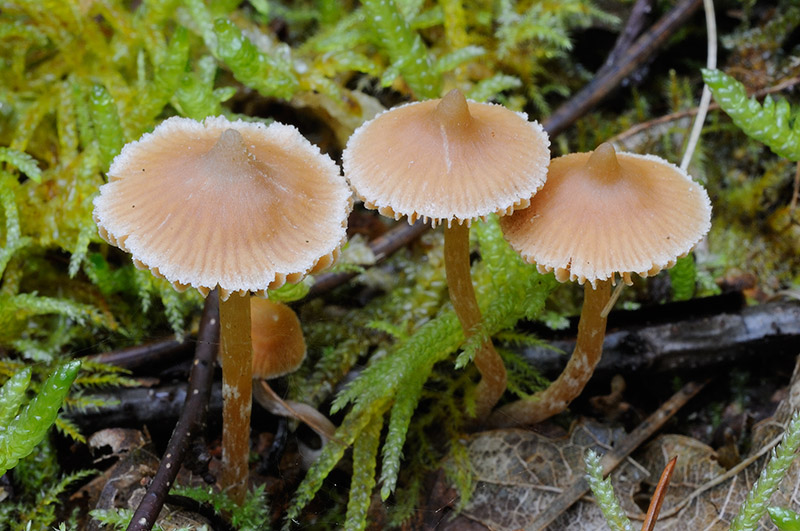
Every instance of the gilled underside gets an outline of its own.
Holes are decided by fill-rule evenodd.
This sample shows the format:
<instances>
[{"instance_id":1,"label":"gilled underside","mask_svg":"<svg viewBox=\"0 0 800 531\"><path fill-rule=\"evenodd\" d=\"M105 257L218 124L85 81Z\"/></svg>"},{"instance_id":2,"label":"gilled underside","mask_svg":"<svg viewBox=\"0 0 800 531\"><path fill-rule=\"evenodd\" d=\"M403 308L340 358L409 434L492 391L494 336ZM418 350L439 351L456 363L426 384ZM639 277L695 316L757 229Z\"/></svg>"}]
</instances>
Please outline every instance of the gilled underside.
<instances>
[{"instance_id":1,"label":"gilled underside","mask_svg":"<svg viewBox=\"0 0 800 531\"><path fill-rule=\"evenodd\" d=\"M551 161L547 183L532 199L530 206L500 220L504 234L513 247L527 260L536 263L541 272L554 271L558 280L589 281L594 285L596 281L610 279L619 273L627 283L631 273L648 276L672 265L677 258L689 252L710 228L710 202L705 191L676 167L656 157L622 153L615 155L620 164L616 168L607 161L595 159L595 166L600 166L599 177L587 169L590 157L594 152L568 155Z\"/></svg>"},{"instance_id":2,"label":"gilled underside","mask_svg":"<svg viewBox=\"0 0 800 531\"><path fill-rule=\"evenodd\" d=\"M169 280L180 290L192 286L205 294L219 285L224 297L233 292L261 291L301 279L307 273L331 264L345 236L345 226L350 200L346 185L338 176L338 168L291 127L273 123L269 128L240 122L212 119L203 124L173 118L138 142L128 145L114 162L109 172L111 178L95 201L94 215L102 238L132 254L136 266L152 269L153 273Z\"/></svg>"}]
</instances>

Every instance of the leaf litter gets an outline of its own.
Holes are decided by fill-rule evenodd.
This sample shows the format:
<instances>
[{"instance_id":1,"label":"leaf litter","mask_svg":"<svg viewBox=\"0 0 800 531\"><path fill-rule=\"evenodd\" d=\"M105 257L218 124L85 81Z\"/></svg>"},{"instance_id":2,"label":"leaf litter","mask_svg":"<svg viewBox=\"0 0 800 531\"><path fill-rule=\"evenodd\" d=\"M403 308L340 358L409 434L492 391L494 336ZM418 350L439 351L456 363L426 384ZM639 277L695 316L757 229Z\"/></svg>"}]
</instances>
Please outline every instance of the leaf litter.
<instances>
[{"instance_id":1,"label":"leaf litter","mask_svg":"<svg viewBox=\"0 0 800 531\"><path fill-rule=\"evenodd\" d=\"M679 456L655 530L727 530L750 489L779 441L792 413L800 407L800 359L798 359L787 395L781 402L773 416L753 427L751 450L738 465L727 471L719 464L716 452L708 445L690 437L672 434L662 434L638 449L611 472L612 483L623 508L634 522L644 520L648 494L652 491L663 468L673 456ZM466 441L467 454L472 468L474 489L471 497L461 509L460 514L492 530L502 531L537 530L536 520L561 493L583 479L584 471L583 456L590 448L602 455L608 453L626 438L624 430L587 419L581 419L573 424L567 437L554 438L532 431L516 429L486 431L472 435ZM600 510L590 496L583 496L545 528L550 531L572 529L588 531L609 529ZM800 463L795 460L768 505L800 510ZM766 516L761 521L762 529L777 529Z\"/></svg>"}]
</instances>

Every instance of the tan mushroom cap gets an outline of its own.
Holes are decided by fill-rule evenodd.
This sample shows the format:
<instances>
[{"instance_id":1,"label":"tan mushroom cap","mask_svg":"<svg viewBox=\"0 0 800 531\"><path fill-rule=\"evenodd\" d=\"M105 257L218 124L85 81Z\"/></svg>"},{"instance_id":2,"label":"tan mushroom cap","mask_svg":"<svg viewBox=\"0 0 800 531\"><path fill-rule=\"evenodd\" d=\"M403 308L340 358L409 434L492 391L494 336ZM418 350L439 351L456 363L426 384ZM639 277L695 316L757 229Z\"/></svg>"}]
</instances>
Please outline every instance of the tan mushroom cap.
<instances>
[{"instance_id":1,"label":"tan mushroom cap","mask_svg":"<svg viewBox=\"0 0 800 531\"><path fill-rule=\"evenodd\" d=\"M711 205L706 191L682 170L657 156L628 153L616 153L610 144L602 144L594 152L570 154L551 160L547 183L532 199L529 207L499 220L506 239L529 262L536 263L540 273L554 270L557 279L592 283L613 278L615 274L620 274L626 283L630 283L632 271L645 277L672 266L677 258L686 255L710 228Z\"/></svg>"},{"instance_id":2,"label":"tan mushroom cap","mask_svg":"<svg viewBox=\"0 0 800 531\"><path fill-rule=\"evenodd\" d=\"M290 307L282 303L260 298L251 298L251 333L253 349L253 378L272 379L293 372L302 364L306 354L306 345L298 317Z\"/></svg>"},{"instance_id":3,"label":"tan mushroom cap","mask_svg":"<svg viewBox=\"0 0 800 531\"><path fill-rule=\"evenodd\" d=\"M386 111L360 127L350 138L343 154L344 175L366 206L396 219L406 216L411 224L419 217L434 224L455 221L460 224L495 213L505 215L528 204L531 196L544 184L549 157L549 139L539 123L528 121L525 113L516 113L498 105L467 101L459 91L453 90L443 98L408 104Z\"/></svg>"},{"instance_id":4,"label":"tan mushroom cap","mask_svg":"<svg viewBox=\"0 0 800 531\"><path fill-rule=\"evenodd\" d=\"M351 194L335 163L309 142L292 126L228 121L222 117L211 117L202 122L173 116L139 140L126 145L109 167L109 183L103 185L94 201L94 216L101 238L132 254L134 264L170 281L178 291L192 286L205 295L217 286L224 301L232 292L261 294L288 282L297 282L308 273L327 267L334 261L345 238L346 220L352 205Z\"/></svg>"}]
</instances>

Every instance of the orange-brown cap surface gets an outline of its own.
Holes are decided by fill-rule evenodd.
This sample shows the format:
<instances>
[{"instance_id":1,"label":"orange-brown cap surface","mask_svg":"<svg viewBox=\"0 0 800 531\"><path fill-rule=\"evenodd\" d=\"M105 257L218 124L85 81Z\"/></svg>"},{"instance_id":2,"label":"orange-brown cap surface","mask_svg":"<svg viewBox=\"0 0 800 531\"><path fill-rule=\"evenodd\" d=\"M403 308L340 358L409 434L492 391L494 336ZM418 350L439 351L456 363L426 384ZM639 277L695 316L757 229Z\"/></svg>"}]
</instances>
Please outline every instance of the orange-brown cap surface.
<instances>
[{"instance_id":1,"label":"orange-brown cap surface","mask_svg":"<svg viewBox=\"0 0 800 531\"><path fill-rule=\"evenodd\" d=\"M101 237L131 254L137 267L150 269L154 274L170 281L178 290L195 287L204 295L219 285L223 301L233 292L245 293L252 291L262 294L287 282L296 282L306 274L332 264L345 237L346 220L351 207L350 191L332 160L300 135L294 127L276 123L268 125L211 117L202 122L176 117L170 118L137 141L126 145L109 168L109 183L103 185L94 201L94 215Z\"/></svg>"},{"instance_id":2,"label":"orange-brown cap surface","mask_svg":"<svg viewBox=\"0 0 800 531\"><path fill-rule=\"evenodd\" d=\"M528 262L535 263L541 272L554 270L559 281L572 280L595 282L612 278L619 273L627 284L631 282L630 273L648 276L674 264L675 260L689 252L710 228L711 205L706 191L677 167L655 156L615 152L611 144L602 144L594 152L570 154L551 160L547 183L532 199L529 207L499 221L508 241Z\"/></svg>"},{"instance_id":3,"label":"orange-brown cap surface","mask_svg":"<svg viewBox=\"0 0 800 531\"><path fill-rule=\"evenodd\" d=\"M306 347L300 323L295 313L290 307L283 303L257 298L251 298L251 317L252 329L251 333L253 348L253 378L271 379L293 372L300 366L306 355Z\"/></svg>"},{"instance_id":4,"label":"orange-brown cap surface","mask_svg":"<svg viewBox=\"0 0 800 531\"><path fill-rule=\"evenodd\" d=\"M396 219L406 216L412 224L418 217L433 222L462 223L494 213L505 215L528 204L529 199L544 184L549 157L549 140L539 123L527 121L527 115L513 112L499 105L468 101L456 89L443 98L408 104L387 111L361 126L351 137L343 154L344 175L366 206Z\"/></svg>"}]
</instances>

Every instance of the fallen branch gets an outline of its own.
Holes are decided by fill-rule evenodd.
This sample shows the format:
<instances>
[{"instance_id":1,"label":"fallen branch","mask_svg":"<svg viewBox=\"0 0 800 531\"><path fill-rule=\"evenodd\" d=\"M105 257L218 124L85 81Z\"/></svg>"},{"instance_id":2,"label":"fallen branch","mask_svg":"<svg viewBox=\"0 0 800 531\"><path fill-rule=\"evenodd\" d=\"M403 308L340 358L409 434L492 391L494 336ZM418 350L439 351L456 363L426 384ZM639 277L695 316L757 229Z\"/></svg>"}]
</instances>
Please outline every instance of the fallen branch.
<instances>
[{"instance_id":1,"label":"fallen branch","mask_svg":"<svg viewBox=\"0 0 800 531\"><path fill-rule=\"evenodd\" d=\"M684 0L679 3L630 46L628 50L610 67L604 66L588 84L554 112L546 121L544 125L545 130L553 137L564 131L577 119L585 114L605 97L646 60L678 29L683 26L688 19L702 4L702 0Z\"/></svg>"},{"instance_id":2,"label":"fallen branch","mask_svg":"<svg viewBox=\"0 0 800 531\"><path fill-rule=\"evenodd\" d=\"M87 357L89 361L108 364L131 370L146 367L150 367L154 364L167 364L183 359L193 343L186 338L178 341L173 335L164 338L118 350L102 353Z\"/></svg>"},{"instance_id":3,"label":"fallen branch","mask_svg":"<svg viewBox=\"0 0 800 531\"><path fill-rule=\"evenodd\" d=\"M661 320L658 324L637 324L614 328L613 322L625 317L628 312L611 312L610 317L612 324L605 341L603 359L595 372L598 377L607 377L619 373L628 374L718 367L761 356L768 351L773 356L784 354L794 356L800 349L800 302L776 302L740 309L736 296L722 301L718 298L691 300L693 308L707 308L704 315L688 314L686 303L669 304L632 312L638 315ZM95 410L71 413L71 418L88 433L112 426L152 424L177 418L186 397L187 384L166 384L155 388L116 389L113 393L98 393L92 396L114 403ZM545 347L527 347L522 353L530 363L545 374L559 374L567 360L562 354ZM220 414L222 401L220 385L212 387L210 409L213 414ZM570 353L574 343L568 340L548 341L548 344ZM665 321L664 315L673 317Z\"/></svg>"},{"instance_id":4,"label":"fallen branch","mask_svg":"<svg viewBox=\"0 0 800 531\"><path fill-rule=\"evenodd\" d=\"M391 229L381 236L370 241L368 245L375 257L375 264L379 263L399 249L404 247L417 238L430 227L420 220L411 225L403 221L397 222ZM310 289L305 298L309 299L318 296L349 281L358 274L354 272L344 272L342 273L327 273L316 276L314 285Z\"/></svg>"},{"instance_id":5,"label":"fallen branch","mask_svg":"<svg viewBox=\"0 0 800 531\"><path fill-rule=\"evenodd\" d=\"M603 358L594 373L602 377L620 373L667 372L679 370L691 370L726 365L757 357L769 352L770 356L795 355L800 351L800 302L790 301L770 303L711 315L672 320L652 325L642 325L613 330L607 334L603 349ZM566 361L563 355L550 349L541 347L530 347L523 350L524 357L544 374L560 373ZM574 345L573 340L560 340L547 343L565 352L571 352ZM682 304L660 306L656 309L673 314L669 306L683 307Z\"/></svg>"}]
</instances>

